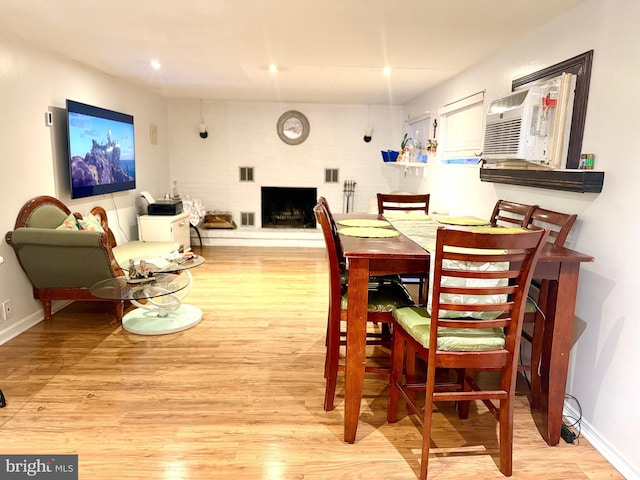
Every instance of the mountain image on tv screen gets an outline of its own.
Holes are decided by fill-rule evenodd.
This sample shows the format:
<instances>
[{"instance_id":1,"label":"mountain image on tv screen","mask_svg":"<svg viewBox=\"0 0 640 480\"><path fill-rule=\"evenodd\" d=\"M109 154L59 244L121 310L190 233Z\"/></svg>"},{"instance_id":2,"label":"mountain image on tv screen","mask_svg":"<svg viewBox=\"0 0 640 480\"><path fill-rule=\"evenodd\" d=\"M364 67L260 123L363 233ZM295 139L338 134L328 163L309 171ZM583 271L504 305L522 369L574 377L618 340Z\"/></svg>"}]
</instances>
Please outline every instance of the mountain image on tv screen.
<instances>
[{"instance_id":1,"label":"mountain image on tv screen","mask_svg":"<svg viewBox=\"0 0 640 480\"><path fill-rule=\"evenodd\" d=\"M124 190L135 188L135 160L133 119L131 116L68 101L69 168L70 172L72 198L81 197Z\"/></svg>"}]
</instances>

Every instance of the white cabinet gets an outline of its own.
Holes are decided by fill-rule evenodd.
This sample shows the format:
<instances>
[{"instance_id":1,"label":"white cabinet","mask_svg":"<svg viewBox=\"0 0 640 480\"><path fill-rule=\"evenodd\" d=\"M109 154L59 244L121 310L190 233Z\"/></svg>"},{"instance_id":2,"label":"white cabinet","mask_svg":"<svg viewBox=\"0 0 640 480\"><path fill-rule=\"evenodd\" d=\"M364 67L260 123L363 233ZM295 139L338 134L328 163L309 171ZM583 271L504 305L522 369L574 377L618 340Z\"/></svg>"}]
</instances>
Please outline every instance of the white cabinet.
<instances>
[{"instance_id":1,"label":"white cabinet","mask_svg":"<svg viewBox=\"0 0 640 480\"><path fill-rule=\"evenodd\" d=\"M186 250L190 250L190 233L189 214L186 212L176 215L145 215L138 217L138 221L139 239L143 241L169 241L179 243Z\"/></svg>"}]
</instances>

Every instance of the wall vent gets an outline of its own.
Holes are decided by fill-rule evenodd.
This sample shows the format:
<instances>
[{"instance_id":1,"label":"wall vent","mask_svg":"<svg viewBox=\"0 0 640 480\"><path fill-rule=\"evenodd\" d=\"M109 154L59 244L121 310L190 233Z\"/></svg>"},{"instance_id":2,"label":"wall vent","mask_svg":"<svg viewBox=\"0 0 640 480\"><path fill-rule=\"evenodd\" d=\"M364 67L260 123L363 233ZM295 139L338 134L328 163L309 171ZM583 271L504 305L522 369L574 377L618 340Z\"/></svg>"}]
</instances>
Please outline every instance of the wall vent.
<instances>
[{"instance_id":1,"label":"wall vent","mask_svg":"<svg viewBox=\"0 0 640 480\"><path fill-rule=\"evenodd\" d=\"M241 212L241 226L255 226L255 213L253 212Z\"/></svg>"},{"instance_id":2,"label":"wall vent","mask_svg":"<svg viewBox=\"0 0 640 480\"><path fill-rule=\"evenodd\" d=\"M325 169L325 183L338 183L339 181L339 169Z\"/></svg>"},{"instance_id":3,"label":"wall vent","mask_svg":"<svg viewBox=\"0 0 640 480\"><path fill-rule=\"evenodd\" d=\"M240 167L240 181L243 182L253 182L254 180L254 168L252 167Z\"/></svg>"}]
</instances>

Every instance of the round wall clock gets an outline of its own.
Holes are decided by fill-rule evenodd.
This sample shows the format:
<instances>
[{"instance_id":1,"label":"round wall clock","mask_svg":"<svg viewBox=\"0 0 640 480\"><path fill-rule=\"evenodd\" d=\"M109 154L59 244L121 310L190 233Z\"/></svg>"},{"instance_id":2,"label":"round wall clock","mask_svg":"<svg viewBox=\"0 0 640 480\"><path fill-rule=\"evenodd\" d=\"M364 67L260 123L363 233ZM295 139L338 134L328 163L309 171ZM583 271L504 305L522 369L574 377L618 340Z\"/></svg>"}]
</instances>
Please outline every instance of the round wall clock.
<instances>
[{"instance_id":1,"label":"round wall clock","mask_svg":"<svg viewBox=\"0 0 640 480\"><path fill-rule=\"evenodd\" d=\"M282 114L278 120L277 125L277 134L282 141L290 145L296 145L300 144L306 140L309 134L310 126L307 117L299 111L291 110Z\"/></svg>"}]
</instances>

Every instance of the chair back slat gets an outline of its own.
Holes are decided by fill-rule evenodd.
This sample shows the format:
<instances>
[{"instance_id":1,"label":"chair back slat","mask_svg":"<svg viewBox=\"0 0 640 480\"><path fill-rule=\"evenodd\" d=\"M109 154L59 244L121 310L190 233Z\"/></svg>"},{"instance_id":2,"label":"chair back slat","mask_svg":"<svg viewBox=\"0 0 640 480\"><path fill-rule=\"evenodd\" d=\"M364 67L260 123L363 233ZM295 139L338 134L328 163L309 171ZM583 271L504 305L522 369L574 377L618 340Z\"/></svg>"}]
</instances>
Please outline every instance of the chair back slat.
<instances>
[{"instance_id":1,"label":"chair back slat","mask_svg":"<svg viewBox=\"0 0 640 480\"><path fill-rule=\"evenodd\" d=\"M530 222L531 216L537 205L530 205L504 200L498 200L491 215L490 221L493 226L505 226L512 227L517 226L526 227Z\"/></svg>"},{"instance_id":2,"label":"chair back slat","mask_svg":"<svg viewBox=\"0 0 640 480\"><path fill-rule=\"evenodd\" d=\"M421 211L428 215L430 194L387 194L377 193L378 213L382 214L386 211Z\"/></svg>"},{"instance_id":3,"label":"chair back slat","mask_svg":"<svg viewBox=\"0 0 640 480\"><path fill-rule=\"evenodd\" d=\"M549 230L549 235L547 241L555 244L559 246L564 246L567 238L577 218L577 214L567 214L536 207L531 216L529 227L533 226L545 228Z\"/></svg>"},{"instance_id":4,"label":"chair back slat","mask_svg":"<svg viewBox=\"0 0 640 480\"><path fill-rule=\"evenodd\" d=\"M440 317L455 317L457 312L465 312L464 319L457 328L488 329L487 317L482 315L468 315L468 312L478 313L495 312L495 317L499 317L499 324L505 326L505 345L512 349L521 331L527 293L530 285L534 266L548 232L543 228L521 233L482 233L438 227L436 242L432 299L430 351L435 352L439 328L449 321ZM497 250L502 253L490 253L487 249Z\"/></svg>"}]
</instances>

